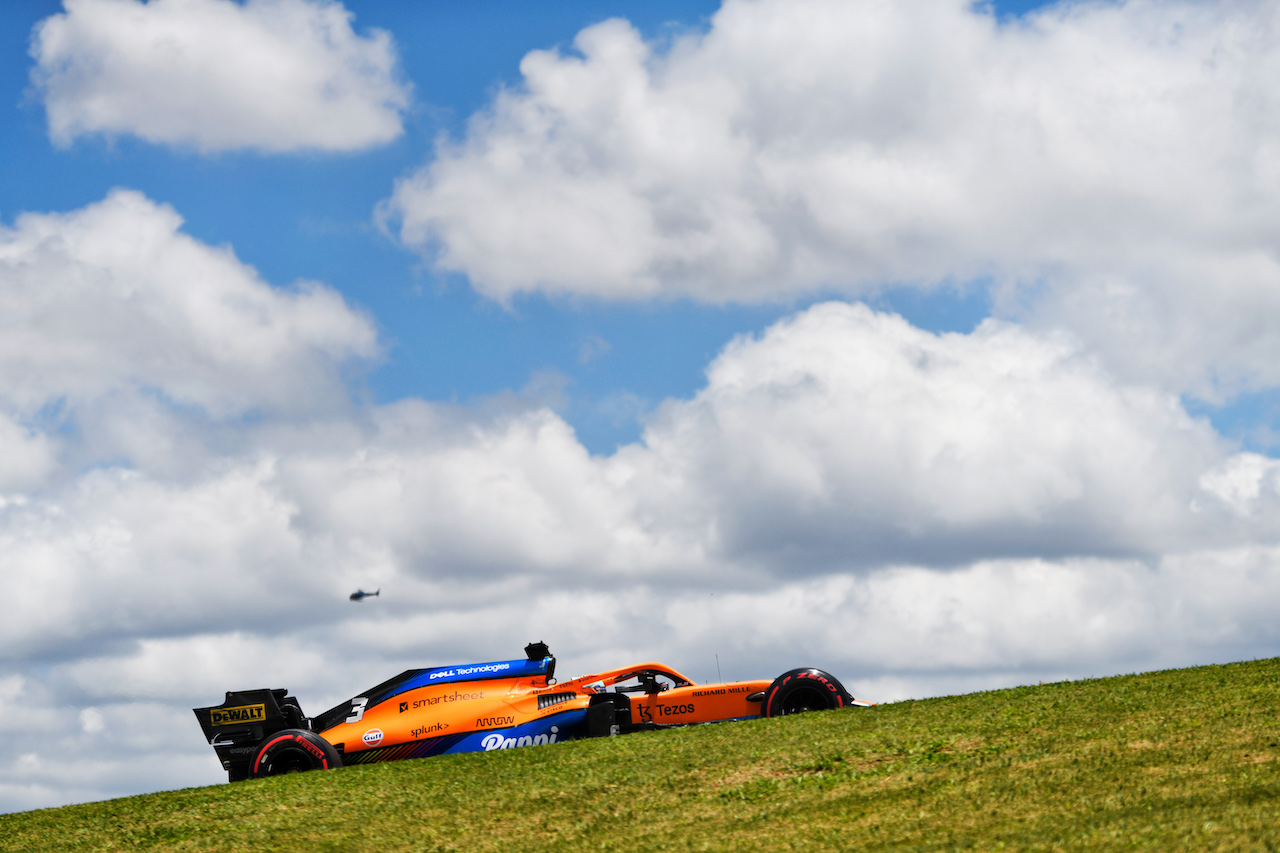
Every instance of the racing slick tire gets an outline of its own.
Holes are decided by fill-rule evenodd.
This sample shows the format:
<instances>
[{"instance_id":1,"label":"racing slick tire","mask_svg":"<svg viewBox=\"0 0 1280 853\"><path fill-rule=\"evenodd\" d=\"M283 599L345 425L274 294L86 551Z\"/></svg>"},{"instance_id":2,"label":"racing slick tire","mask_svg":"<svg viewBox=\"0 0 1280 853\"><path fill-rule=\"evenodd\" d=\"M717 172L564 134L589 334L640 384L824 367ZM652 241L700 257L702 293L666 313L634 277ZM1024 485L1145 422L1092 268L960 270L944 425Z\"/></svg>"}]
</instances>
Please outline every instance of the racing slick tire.
<instances>
[{"instance_id":1,"label":"racing slick tire","mask_svg":"<svg viewBox=\"0 0 1280 853\"><path fill-rule=\"evenodd\" d=\"M850 696L837 679L822 670L811 668L800 668L788 672L778 677L765 692L762 702L761 715L765 717L775 717L817 710L832 710L849 706Z\"/></svg>"},{"instance_id":2,"label":"racing slick tire","mask_svg":"<svg viewBox=\"0 0 1280 853\"><path fill-rule=\"evenodd\" d=\"M321 769L334 769L342 766L341 757L330 743L318 735L302 729L285 729L267 737L257 751L248 772L249 778L262 778L290 773Z\"/></svg>"}]
</instances>

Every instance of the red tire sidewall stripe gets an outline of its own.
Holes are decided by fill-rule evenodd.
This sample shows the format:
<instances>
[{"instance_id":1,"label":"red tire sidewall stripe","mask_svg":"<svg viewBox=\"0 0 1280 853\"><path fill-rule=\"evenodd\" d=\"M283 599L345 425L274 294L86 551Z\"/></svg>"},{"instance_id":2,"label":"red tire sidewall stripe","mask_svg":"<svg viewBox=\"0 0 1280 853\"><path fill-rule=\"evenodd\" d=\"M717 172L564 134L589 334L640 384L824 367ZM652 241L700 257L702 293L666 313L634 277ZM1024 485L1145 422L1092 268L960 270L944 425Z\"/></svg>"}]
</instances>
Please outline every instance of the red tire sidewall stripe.
<instances>
[{"instance_id":1,"label":"red tire sidewall stripe","mask_svg":"<svg viewBox=\"0 0 1280 853\"><path fill-rule=\"evenodd\" d=\"M769 717L769 709L774 699L781 689L786 684L791 680L792 676L788 675L780 684L776 683L770 686L762 702L762 716Z\"/></svg>"}]
</instances>

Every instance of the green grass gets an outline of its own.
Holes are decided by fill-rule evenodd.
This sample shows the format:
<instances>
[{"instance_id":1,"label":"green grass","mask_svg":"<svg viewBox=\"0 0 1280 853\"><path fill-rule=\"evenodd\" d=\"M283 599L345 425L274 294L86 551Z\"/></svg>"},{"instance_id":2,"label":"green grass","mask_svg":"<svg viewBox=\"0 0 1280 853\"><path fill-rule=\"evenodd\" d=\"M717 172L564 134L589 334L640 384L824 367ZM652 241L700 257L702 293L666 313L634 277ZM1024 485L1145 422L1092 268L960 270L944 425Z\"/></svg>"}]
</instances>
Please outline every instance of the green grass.
<instances>
[{"instance_id":1,"label":"green grass","mask_svg":"<svg viewBox=\"0 0 1280 853\"><path fill-rule=\"evenodd\" d=\"M748 850L1280 850L1280 659L1031 687L770 720L663 731L537 748L436 758L140 796L0 817L0 850L349 851L519 850L523 851Z\"/></svg>"}]
</instances>

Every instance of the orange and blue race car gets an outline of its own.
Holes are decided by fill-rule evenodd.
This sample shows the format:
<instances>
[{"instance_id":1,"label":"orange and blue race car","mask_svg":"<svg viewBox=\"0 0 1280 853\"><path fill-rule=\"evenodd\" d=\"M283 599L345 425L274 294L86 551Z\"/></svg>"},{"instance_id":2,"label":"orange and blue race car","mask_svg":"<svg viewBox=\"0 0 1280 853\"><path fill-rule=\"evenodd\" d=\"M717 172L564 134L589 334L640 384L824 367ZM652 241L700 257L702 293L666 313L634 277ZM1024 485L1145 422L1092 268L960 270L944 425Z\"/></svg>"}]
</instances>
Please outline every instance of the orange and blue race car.
<instances>
[{"instance_id":1,"label":"orange and blue race car","mask_svg":"<svg viewBox=\"0 0 1280 853\"><path fill-rule=\"evenodd\" d=\"M834 677L816 668L793 669L775 679L699 685L673 669L657 663L644 663L558 682L554 679L555 660L545 643L528 644L525 659L410 670L376 686L314 718L305 717L297 700L281 688L228 692L222 705L192 709L232 781L301 771L456 753L552 744L580 738L623 734L640 730L783 715L872 704L854 699Z\"/></svg>"}]
</instances>

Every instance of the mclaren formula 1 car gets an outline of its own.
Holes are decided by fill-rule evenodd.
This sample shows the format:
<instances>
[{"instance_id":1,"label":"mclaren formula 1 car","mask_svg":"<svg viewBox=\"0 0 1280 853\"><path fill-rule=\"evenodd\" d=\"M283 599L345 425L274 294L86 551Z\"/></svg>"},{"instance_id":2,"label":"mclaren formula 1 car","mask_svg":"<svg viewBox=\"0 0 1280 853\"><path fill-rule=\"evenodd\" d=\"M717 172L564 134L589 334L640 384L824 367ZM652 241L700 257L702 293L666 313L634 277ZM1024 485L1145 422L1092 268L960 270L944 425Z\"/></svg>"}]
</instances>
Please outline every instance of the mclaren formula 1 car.
<instances>
[{"instance_id":1,"label":"mclaren formula 1 car","mask_svg":"<svg viewBox=\"0 0 1280 853\"><path fill-rule=\"evenodd\" d=\"M554 678L555 660L545 643L530 643L524 659L406 671L311 719L305 716L297 700L284 689L229 691L221 705L193 710L231 781L309 770L473 751L486 751L557 743L578 738L606 736L648 729L764 717L872 704L854 699L834 677L818 669L794 669L774 679L702 685L659 663L645 663L579 677L559 684Z\"/></svg>"}]
</instances>

